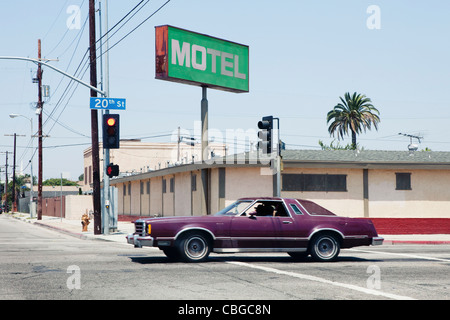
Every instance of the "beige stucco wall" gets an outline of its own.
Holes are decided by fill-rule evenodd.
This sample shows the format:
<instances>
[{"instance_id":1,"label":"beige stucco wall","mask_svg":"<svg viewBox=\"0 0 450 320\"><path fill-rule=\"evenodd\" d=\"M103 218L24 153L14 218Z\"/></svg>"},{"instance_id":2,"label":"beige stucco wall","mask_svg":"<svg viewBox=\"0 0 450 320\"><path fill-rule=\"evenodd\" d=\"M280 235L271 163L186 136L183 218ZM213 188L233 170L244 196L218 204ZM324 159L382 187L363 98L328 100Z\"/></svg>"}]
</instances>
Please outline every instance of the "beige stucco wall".
<instances>
[{"instance_id":1,"label":"beige stucco wall","mask_svg":"<svg viewBox=\"0 0 450 320\"><path fill-rule=\"evenodd\" d=\"M369 192L367 213L367 217L397 217L406 218L411 217L450 218L450 170L422 170L418 169L404 170L398 170L368 169L368 188ZM282 191L282 197L300 198L314 201L341 216L358 217L364 217L363 180L363 169L327 168L289 168L282 173L331 174L347 174L347 192L292 192ZM399 171L411 173L411 190L396 190L396 175Z\"/></svg>"},{"instance_id":2,"label":"beige stucco wall","mask_svg":"<svg viewBox=\"0 0 450 320\"><path fill-rule=\"evenodd\" d=\"M228 205L237 199L243 197L263 196L269 197L273 196L273 176L265 173L267 172L258 167L226 167L226 182L225 193L226 197L225 206Z\"/></svg>"},{"instance_id":3,"label":"beige stucco wall","mask_svg":"<svg viewBox=\"0 0 450 320\"><path fill-rule=\"evenodd\" d=\"M174 211L175 215L180 216L186 216L191 215L191 176L190 172L185 172L175 175L175 189L174 198L175 206Z\"/></svg>"},{"instance_id":4,"label":"beige stucco wall","mask_svg":"<svg viewBox=\"0 0 450 320\"><path fill-rule=\"evenodd\" d=\"M336 192L286 191L282 190L281 195L282 197L291 198L299 198L313 201L333 212L341 216L356 217L363 216L364 211L363 190L363 169L348 169L326 168L290 168L284 170L283 173L300 174L300 173L309 174L343 174L347 175L347 192Z\"/></svg>"},{"instance_id":5,"label":"beige stucco wall","mask_svg":"<svg viewBox=\"0 0 450 320\"><path fill-rule=\"evenodd\" d=\"M93 212L93 201L91 195L69 195L65 197L65 218L69 220L80 220L80 226L81 224L81 217L83 214Z\"/></svg>"},{"instance_id":6,"label":"beige stucco wall","mask_svg":"<svg viewBox=\"0 0 450 320\"><path fill-rule=\"evenodd\" d=\"M373 171L369 170L369 213L370 217L410 217L433 218L450 218L450 172L446 170L419 170L379 170ZM396 190L396 172L411 172L411 190Z\"/></svg>"},{"instance_id":7,"label":"beige stucco wall","mask_svg":"<svg viewBox=\"0 0 450 320\"><path fill-rule=\"evenodd\" d=\"M282 191L281 196L291 198L300 198L314 201L341 216L356 217L427 217L434 218L441 217L450 218L450 170L422 169L368 169L368 199L364 200L363 169L345 168L285 168L283 173L328 174L345 174L347 178L347 191L331 192ZM140 194L140 180L116 184L119 189L119 214L146 215L162 215L166 216L181 215L201 215L203 202L201 196L202 179L200 170L187 170L165 175L167 185L166 193L162 194L162 176L152 177L150 185L151 189L150 198L146 193L146 182L148 178L144 180L144 194ZM214 213L241 197L273 196L273 177L267 170L256 167L245 166L239 167L225 166L225 198L219 198L219 167L210 167L209 189L210 213ZM411 172L411 190L396 190L396 176L398 172ZM196 175L197 191L191 191L191 175ZM123 186L127 186L131 182L132 195L123 195ZM174 192L170 192L170 180L173 176L175 183Z\"/></svg>"}]
</instances>

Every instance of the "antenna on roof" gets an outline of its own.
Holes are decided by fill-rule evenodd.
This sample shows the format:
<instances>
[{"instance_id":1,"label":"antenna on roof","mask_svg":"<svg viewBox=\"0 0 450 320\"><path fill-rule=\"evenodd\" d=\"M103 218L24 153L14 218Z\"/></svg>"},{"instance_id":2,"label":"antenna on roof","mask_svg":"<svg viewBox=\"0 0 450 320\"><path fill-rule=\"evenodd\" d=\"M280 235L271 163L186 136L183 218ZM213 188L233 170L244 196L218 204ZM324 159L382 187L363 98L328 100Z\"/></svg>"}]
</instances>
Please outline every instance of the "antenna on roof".
<instances>
[{"instance_id":1,"label":"antenna on roof","mask_svg":"<svg viewBox=\"0 0 450 320\"><path fill-rule=\"evenodd\" d=\"M422 139L424 138L422 136L410 135L412 134L399 133L399 135L401 135L406 136L410 138L410 144L408 146L408 150L411 151L416 151L418 150L418 146L417 144L413 144L412 141L413 138L417 139L420 144Z\"/></svg>"}]
</instances>

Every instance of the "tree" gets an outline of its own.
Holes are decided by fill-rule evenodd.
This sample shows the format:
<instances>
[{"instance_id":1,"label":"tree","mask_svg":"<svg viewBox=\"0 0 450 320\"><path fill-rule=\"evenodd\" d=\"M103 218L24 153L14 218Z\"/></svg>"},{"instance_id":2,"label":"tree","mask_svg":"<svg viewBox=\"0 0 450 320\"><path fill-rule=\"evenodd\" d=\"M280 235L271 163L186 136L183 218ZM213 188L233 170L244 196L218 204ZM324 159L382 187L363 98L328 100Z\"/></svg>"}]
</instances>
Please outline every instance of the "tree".
<instances>
[{"instance_id":1,"label":"tree","mask_svg":"<svg viewBox=\"0 0 450 320\"><path fill-rule=\"evenodd\" d=\"M43 181L42 185L45 186L58 186L62 184L64 186L77 186L77 182L75 181L71 181L64 178L63 179L59 178L51 178L44 181Z\"/></svg>"},{"instance_id":2,"label":"tree","mask_svg":"<svg viewBox=\"0 0 450 320\"><path fill-rule=\"evenodd\" d=\"M336 145L334 139L330 144L330 145L325 144L322 140L319 140L318 143L320 146L322 150L352 150L352 144L346 144L345 146L341 145L340 144L338 141ZM361 148L362 150L365 148ZM358 145L357 146L358 148Z\"/></svg>"},{"instance_id":3,"label":"tree","mask_svg":"<svg viewBox=\"0 0 450 320\"><path fill-rule=\"evenodd\" d=\"M342 138L350 132L352 139L352 149L355 150L357 145L356 140L356 135L362 132L372 128L372 124L378 131L378 123L380 122L379 111L372 105L371 100L364 95L355 93L351 96L348 91L344 96L345 100L340 96L341 103L338 103L327 115L327 123L331 123L328 129L330 135L337 136L338 139Z\"/></svg>"}]
</instances>

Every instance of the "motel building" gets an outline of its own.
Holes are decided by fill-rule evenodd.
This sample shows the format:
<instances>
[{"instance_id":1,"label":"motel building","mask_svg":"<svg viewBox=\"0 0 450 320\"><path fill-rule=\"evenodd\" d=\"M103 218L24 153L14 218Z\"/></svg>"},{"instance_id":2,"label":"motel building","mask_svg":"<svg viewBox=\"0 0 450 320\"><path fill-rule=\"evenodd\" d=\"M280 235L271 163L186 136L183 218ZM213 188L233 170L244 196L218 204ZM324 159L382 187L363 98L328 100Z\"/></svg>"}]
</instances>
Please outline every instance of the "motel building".
<instances>
[{"instance_id":1,"label":"motel building","mask_svg":"<svg viewBox=\"0 0 450 320\"><path fill-rule=\"evenodd\" d=\"M379 218L450 218L450 152L412 151L332 150L283 150L281 169L281 197L300 198L314 201L341 216ZM274 196L277 191L277 177L271 166L269 159L258 157L257 151L243 154L222 156L209 159L205 162L195 161L144 172L140 171L110 179L110 184L118 189L118 214L134 216L183 216L213 214L239 198L244 197L259 197Z\"/></svg>"}]
</instances>

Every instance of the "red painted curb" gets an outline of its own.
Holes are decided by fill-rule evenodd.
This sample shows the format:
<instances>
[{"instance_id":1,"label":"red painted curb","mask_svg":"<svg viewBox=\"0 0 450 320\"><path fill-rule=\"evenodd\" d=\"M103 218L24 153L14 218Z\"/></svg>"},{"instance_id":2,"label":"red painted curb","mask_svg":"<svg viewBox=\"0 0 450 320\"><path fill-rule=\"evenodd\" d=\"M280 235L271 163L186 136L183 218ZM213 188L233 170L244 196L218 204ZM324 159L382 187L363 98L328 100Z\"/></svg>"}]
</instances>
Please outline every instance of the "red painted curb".
<instances>
[{"instance_id":1,"label":"red painted curb","mask_svg":"<svg viewBox=\"0 0 450 320\"><path fill-rule=\"evenodd\" d=\"M405 234L450 234L450 218L361 218L364 219L368 219L372 221L378 233L387 235L392 234L402 235Z\"/></svg>"}]
</instances>

